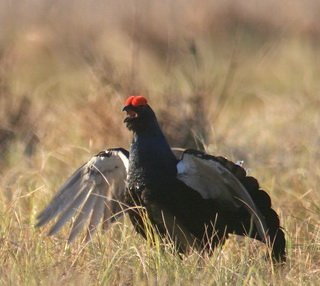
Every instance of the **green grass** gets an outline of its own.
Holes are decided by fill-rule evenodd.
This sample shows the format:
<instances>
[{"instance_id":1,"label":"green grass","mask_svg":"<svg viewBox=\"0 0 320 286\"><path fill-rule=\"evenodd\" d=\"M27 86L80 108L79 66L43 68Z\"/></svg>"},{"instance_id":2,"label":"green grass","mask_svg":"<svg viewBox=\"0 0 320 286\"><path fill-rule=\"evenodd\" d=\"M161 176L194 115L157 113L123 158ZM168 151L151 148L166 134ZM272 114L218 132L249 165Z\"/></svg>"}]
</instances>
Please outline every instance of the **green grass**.
<instances>
[{"instance_id":1,"label":"green grass","mask_svg":"<svg viewBox=\"0 0 320 286\"><path fill-rule=\"evenodd\" d=\"M30 5L1 3L1 11L6 11L6 17L1 17L0 44L0 128L12 131L13 137L0 133L0 285L268 285L318 285L320 278L320 164L320 127L319 36L319 23L313 20L311 11L317 11L317 4L311 1L283 3L255 4L254 11L240 2L217 1L201 3L192 0L187 4L138 1L112 5L104 1L93 6L82 3L58 4L50 5L49 0L37 5L35 0ZM266 248L261 244L245 238L233 237L210 257L201 257L195 252L181 259L173 254L170 246L150 245L135 233L128 219L113 226L107 233L99 232L89 244L83 244L80 239L71 245L66 245L68 226L55 237L46 237L47 228L35 229L36 216L68 176L93 154L105 148L120 146L128 148L131 135L125 128L121 111L124 99L133 92L145 93L154 109L171 144L175 146L205 148L212 154L225 156L233 160L244 160L249 173L258 178L262 187L268 191L286 232L288 261L284 267L274 267L265 257Z\"/></svg>"}]
</instances>

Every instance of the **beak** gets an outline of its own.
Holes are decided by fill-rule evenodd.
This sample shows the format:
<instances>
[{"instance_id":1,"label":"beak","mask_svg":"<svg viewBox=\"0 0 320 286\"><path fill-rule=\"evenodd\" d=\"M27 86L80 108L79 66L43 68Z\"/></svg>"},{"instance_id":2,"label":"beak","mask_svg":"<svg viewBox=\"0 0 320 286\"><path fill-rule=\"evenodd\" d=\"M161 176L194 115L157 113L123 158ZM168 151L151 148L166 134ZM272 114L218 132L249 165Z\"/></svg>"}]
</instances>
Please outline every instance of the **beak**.
<instances>
[{"instance_id":1,"label":"beak","mask_svg":"<svg viewBox=\"0 0 320 286\"><path fill-rule=\"evenodd\" d=\"M138 117L138 113L134 111L131 105L128 105L126 106L121 110L127 112L127 116L124 121L125 122L127 122L134 118L137 118Z\"/></svg>"}]
</instances>

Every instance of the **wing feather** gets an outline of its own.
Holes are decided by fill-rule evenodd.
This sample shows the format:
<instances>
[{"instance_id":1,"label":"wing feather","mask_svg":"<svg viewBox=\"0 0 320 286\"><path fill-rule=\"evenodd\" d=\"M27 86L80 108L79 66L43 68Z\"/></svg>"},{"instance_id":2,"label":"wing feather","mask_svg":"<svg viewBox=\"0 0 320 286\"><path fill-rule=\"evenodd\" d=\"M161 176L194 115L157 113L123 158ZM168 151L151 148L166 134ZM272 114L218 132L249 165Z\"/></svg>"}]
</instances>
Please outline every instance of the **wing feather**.
<instances>
[{"instance_id":1,"label":"wing feather","mask_svg":"<svg viewBox=\"0 0 320 286\"><path fill-rule=\"evenodd\" d=\"M81 182L82 172L84 167L80 167L60 189L56 195L52 200L48 206L37 216L38 222L36 226L39 227L47 223L59 213L66 209L72 202L73 198L77 196L77 195L81 190Z\"/></svg>"},{"instance_id":2,"label":"wing feather","mask_svg":"<svg viewBox=\"0 0 320 286\"><path fill-rule=\"evenodd\" d=\"M97 194L97 198L95 203L87 231L86 240L87 241L91 238L95 231L96 231L100 221L102 218L104 213L105 203L105 198L103 194L103 189L102 191L101 189L99 194Z\"/></svg>"},{"instance_id":3,"label":"wing feather","mask_svg":"<svg viewBox=\"0 0 320 286\"><path fill-rule=\"evenodd\" d=\"M50 229L49 234L50 235L52 235L58 232L65 223L70 220L73 215L82 203L87 200L90 195L92 191L92 188L86 187L84 187L84 189L76 198L71 204L62 214L59 218L55 225Z\"/></svg>"},{"instance_id":4,"label":"wing feather","mask_svg":"<svg viewBox=\"0 0 320 286\"><path fill-rule=\"evenodd\" d=\"M90 216L90 214L92 211L94 206L97 199L97 197L95 193L92 193L88 198L84 204L72 227L68 240L69 243L73 241L77 235L82 229L83 228L85 223Z\"/></svg>"},{"instance_id":5,"label":"wing feather","mask_svg":"<svg viewBox=\"0 0 320 286\"><path fill-rule=\"evenodd\" d=\"M210 156L203 156L204 154L200 152L193 152L193 150L188 150L183 153L182 158L177 165L177 177L187 185L200 193L204 199L212 199L217 201L227 209L231 211L239 208L244 205L251 215L252 215L253 221L261 237L265 239L266 233L266 225L265 220L246 189L234 175L218 161L211 159Z\"/></svg>"},{"instance_id":6,"label":"wing feather","mask_svg":"<svg viewBox=\"0 0 320 286\"><path fill-rule=\"evenodd\" d=\"M124 212L122 205L125 189L125 182L127 175L129 153L125 149L119 148L114 148L99 153L77 170L63 185L45 209L37 217L37 227L44 225L57 216L60 215L54 226L49 230L49 235L56 234L77 212L77 216L73 224L68 241L71 242L80 232L84 227L88 220L90 221L87 227L87 237L89 239L99 224L102 218L109 223L114 221L122 216ZM109 213L104 212L107 208Z\"/></svg>"}]
</instances>

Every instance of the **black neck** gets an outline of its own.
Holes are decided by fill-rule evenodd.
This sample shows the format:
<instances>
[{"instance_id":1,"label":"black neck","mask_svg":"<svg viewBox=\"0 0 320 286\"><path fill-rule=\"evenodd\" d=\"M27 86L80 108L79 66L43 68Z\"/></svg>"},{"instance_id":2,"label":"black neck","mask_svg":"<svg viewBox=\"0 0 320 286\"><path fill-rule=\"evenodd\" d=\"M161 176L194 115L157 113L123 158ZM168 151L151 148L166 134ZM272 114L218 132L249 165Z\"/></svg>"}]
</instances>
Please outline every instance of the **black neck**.
<instances>
[{"instance_id":1,"label":"black neck","mask_svg":"<svg viewBox=\"0 0 320 286\"><path fill-rule=\"evenodd\" d=\"M162 181L169 176L176 176L176 168L177 160L172 152L168 143L156 121L149 123L148 128L134 132L129 159L130 161L129 166L129 184L138 182L145 184L152 182L158 182Z\"/></svg>"}]
</instances>

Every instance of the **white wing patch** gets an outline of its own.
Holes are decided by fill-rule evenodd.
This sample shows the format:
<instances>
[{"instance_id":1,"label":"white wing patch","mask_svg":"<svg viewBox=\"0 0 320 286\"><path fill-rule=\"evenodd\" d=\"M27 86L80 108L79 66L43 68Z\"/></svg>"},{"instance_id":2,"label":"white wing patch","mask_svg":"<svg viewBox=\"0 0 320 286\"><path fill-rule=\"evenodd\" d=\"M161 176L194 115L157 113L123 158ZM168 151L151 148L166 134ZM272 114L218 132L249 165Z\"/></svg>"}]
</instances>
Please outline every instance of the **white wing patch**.
<instances>
[{"instance_id":1,"label":"white wing patch","mask_svg":"<svg viewBox=\"0 0 320 286\"><path fill-rule=\"evenodd\" d=\"M211 199L216 200L220 203L231 209L237 209L244 205L253 216L253 220L258 230L260 236L264 238L265 236L266 225L264 219L248 192L235 176L233 174L217 161L202 158L192 154L184 153L182 158L177 165L177 178L196 191L199 192L204 199Z\"/></svg>"},{"instance_id":2,"label":"white wing patch","mask_svg":"<svg viewBox=\"0 0 320 286\"><path fill-rule=\"evenodd\" d=\"M234 176L228 176L228 171L219 163L214 161L201 159L189 154L184 154L183 159L177 164L178 178L179 179L192 188L198 191L204 199L219 199L224 201L228 203L232 202L232 207L240 207L239 203L234 204L232 197L229 191L228 192L229 184L236 184ZM229 183L228 177L232 178Z\"/></svg>"},{"instance_id":3,"label":"white wing patch","mask_svg":"<svg viewBox=\"0 0 320 286\"><path fill-rule=\"evenodd\" d=\"M76 171L66 182L61 188L45 209L39 214L37 226L41 226L47 223L56 216L60 215L55 224L48 233L51 235L57 233L65 223L71 219L76 214L78 214L71 230L68 241L71 242L83 228L90 217L90 221L87 227L87 239L90 238L103 218L104 226L107 227L112 222L122 216L124 211L123 200L125 189L125 182L127 174L128 162L127 154L119 149L111 149L99 153Z\"/></svg>"}]
</instances>

